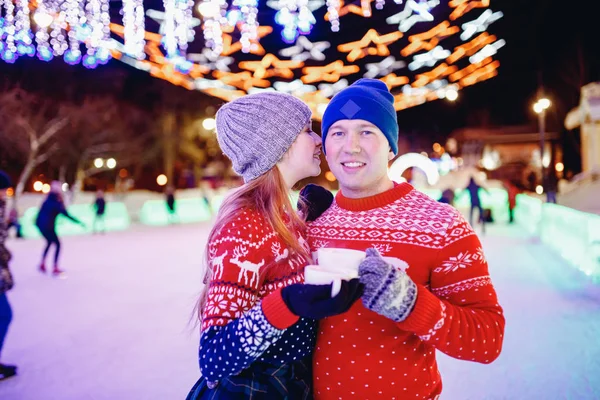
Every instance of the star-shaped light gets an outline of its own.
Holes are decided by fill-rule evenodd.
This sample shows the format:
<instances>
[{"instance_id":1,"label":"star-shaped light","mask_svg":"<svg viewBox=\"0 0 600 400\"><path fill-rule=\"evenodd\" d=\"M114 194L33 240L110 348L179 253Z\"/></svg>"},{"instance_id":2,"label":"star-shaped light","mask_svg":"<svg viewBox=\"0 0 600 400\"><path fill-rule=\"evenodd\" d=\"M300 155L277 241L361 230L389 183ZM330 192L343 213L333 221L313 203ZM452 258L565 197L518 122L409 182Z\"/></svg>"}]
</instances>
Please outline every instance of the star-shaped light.
<instances>
[{"instance_id":1,"label":"star-shaped light","mask_svg":"<svg viewBox=\"0 0 600 400\"><path fill-rule=\"evenodd\" d=\"M386 23L393 25L398 24L398 30L405 33L417 23L422 22L429 22L434 20L433 15L429 12L438 5L440 4L440 0L429 0L426 2L418 3L414 0L408 0L403 11L391 16L386 19Z\"/></svg>"},{"instance_id":2,"label":"star-shaped light","mask_svg":"<svg viewBox=\"0 0 600 400\"><path fill-rule=\"evenodd\" d=\"M335 19L337 19L350 13L352 13L366 18L371 17L372 13L370 4L375 0L361 0L361 7L354 4L349 4L344 6L339 9L338 14ZM330 11L328 11L325 16L325 18L328 22L331 18L332 20Z\"/></svg>"},{"instance_id":3,"label":"star-shaped light","mask_svg":"<svg viewBox=\"0 0 600 400\"><path fill-rule=\"evenodd\" d=\"M245 90L246 92L252 87L261 87L265 88L270 86L270 81L262 79L253 77L251 73L247 71L236 73L227 72L221 71L214 71L213 74L216 78L220 80L225 84L233 86L237 88Z\"/></svg>"},{"instance_id":4,"label":"star-shaped light","mask_svg":"<svg viewBox=\"0 0 600 400\"><path fill-rule=\"evenodd\" d=\"M216 56L212 50L208 48L204 48L201 53L192 53L188 54L188 60L199 63L204 66L212 70L230 71L229 65L234 62L234 58L230 57Z\"/></svg>"},{"instance_id":5,"label":"star-shaped light","mask_svg":"<svg viewBox=\"0 0 600 400\"><path fill-rule=\"evenodd\" d=\"M333 96L348 86L348 82L346 79L342 79L332 84L323 83L318 85L318 88L322 95L329 98Z\"/></svg>"},{"instance_id":6,"label":"star-shaped light","mask_svg":"<svg viewBox=\"0 0 600 400\"><path fill-rule=\"evenodd\" d=\"M292 79L294 75L291 69L296 69L301 67L305 64L301 61L279 60L274 54L268 54L260 61L243 61L239 63L239 67L254 72L253 76L260 79L273 77L275 76L287 79Z\"/></svg>"},{"instance_id":7,"label":"star-shaped light","mask_svg":"<svg viewBox=\"0 0 600 400\"><path fill-rule=\"evenodd\" d=\"M413 61L407 66L412 72L424 66L433 67L438 61L446 58L452 55L450 51L445 49L440 46L438 46L428 52L414 56Z\"/></svg>"},{"instance_id":8,"label":"star-shaped light","mask_svg":"<svg viewBox=\"0 0 600 400\"><path fill-rule=\"evenodd\" d=\"M326 56L322 52L331 46L329 42L325 41L314 42L310 42L309 39L304 36L300 36L297 40L294 46L293 46L280 50L279 54L284 57L288 57L295 61L305 61L309 59L313 59L318 61L322 61L326 59Z\"/></svg>"},{"instance_id":9,"label":"star-shaped light","mask_svg":"<svg viewBox=\"0 0 600 400\"><path fill-rule=\"evenodd\" d=\"M455 20L459 18L470 11L475 8L485 8L490 6L490 0L452 0L448 3L450 7L455 9L450 15L450 20Z\"/></svg>"},{"instance_id":10,"label":"star-shaped light","mask_svg":"<svg viewBox=\"0 0 600 400\"><path fill-rule=\"evenodd\" d=\"M218 89L235 90L235 87L228 85L217 79L198 78L194 81L195 87L197 90L213 89L217 88Z\"/></svg>"},{"instance_id":11,"label":"star-shaped light","mask_svg":"<svg viewBox=\"0 0 600 400\"><path fill-rule=\"evenodd\" d=\"M420 50L430 51L436 47L441 40L447 37L459 32L460 28L450 25L449 21L444 21L428 31L418 34L409 36L409 40L410 44L401 50L401 56L407 57L415 53Z\"/></svg>"},{"instance_id":12,"label":"star-shaped light","mask_svg":"<svg viewBox=\"0 0 600 400\"><path fill-rule=\"evenodd\" d=\"M490 25L498 20L503 17L503 13L501 11L495 12L491 12L493 10L487 9L476 19L472 21L462 24L463 33L459 37L464 41L470 39L473 35L477 33L486 31Z\"/></svg>"},{"instance_id":13,"label":"star-shaped light","mask_svg":"<svg viewBox=\"0 0 600 400\"><path fill-rule=\"evenodd\" d=\"M379 76L383 76L391 73L396 70L403 68L406 66L405 62L401 60L397 61L394 56L389 56L377 63L367 63L366 66L367 71L364 75L364 77L369 78L375 78Z\"/></svg>"},{"instance_id":14,"label":"star-shaped light","mask_svg":"<svg viewBox=\"0 0 600 400\"><path fill-rule=\"evenodd\" d=\"M223 29L223 49L222 56L228 56L241 50L242 50L242 43L239 41L233 43L233 39L231 35L235 28L231 26L224 26ZM250 53L258 55L263 55L266 53L262 45L258 41L260 39L273 32L273 28L269 26L258 26L257 30L257 42L253 43L256 45L250 48Z\"/></svg>"},{"instance_id":15,"label":"star-shaped light","mask_svg":"<svg viewBox=\"0 0 600 400\"><path fill-rule=\"evenodd\" d=\"M368 55L389 56L389 52L388 45L400 39L403 35L402 33L397 31L384 35L379 35L375 29L370 29L361 40L342 44L337 47L338 51L345 53L349 53L346 59L351 63ZM374 48L371 44L375 45Z\"/></svg>"},{"instance_id":16,"label":"star-shaped light","mask_svg":"<svg viewBox=\"0 0 600 400\"><path fill-rule=\"evenodd\" d=\"M468 59L472 63L476 63L480 62L486 58L495 55L499 49L503 47L506 43L504 39L501 39L491 44L488 44L475 54Z\"/></svg>"},{"instance_id":17,"label":"star-shaped light","mask_svg":"<svg viewBox=\"0 0 600 400\"><path fill-rule=\"evenodd\" d=\"M299 95L305 93L313 92L317 90L316 86L311 85L307 85L303 83L301 79L297 79L290 82L278 81L274 82L273 87L278 91L290 94Z\"/></svg>"},{"instance_id":18,"label":"star-shaped light","mask_svg":"<svg viewBox=\"0 0 600 400\"><path fill-rule=\"evenodd\" d=\"M344 66L344 61L338 60L327 65L318 67L304 67L302 71L305 75L301 78L304 83L312 83L321 81L332 82L339 81L340 77L359 72L360 68L356 65L352 65Z\"/></svg>"},{"instance_id":19,"label":"star-shaped light","mask_svg":"<svg viewBox=\"0 0 600 400\"><path fill-rule=\"evenodd\" d=\"M384 77L380 79L380 80L386 84L389 89L392 89L398 86L404 85L408 83L409 81L408 77L404 76L398 76L394 73L390 73Z\"/></svg>"},{"instance_id":20,"label":"star-shaped light","mask_svg":"<svg viewBox=\"0 0 600 400\"><path fill-rule=\"evenodd\" d=\"M459 69L455 66L449 66L444 62L437 67L430 71L417 75L417 79L413 83L413 87L417 88L425 86L429 83L437 79L439 79L449 75L457 71Z\"/></svg>"},{"instance_id":21,"label":"star-shaped light","mask_svg":"<svg viewBox=\"0 0 600 400\"><path fill-rule=\"evenodd\" d=\"M469 42L455 48L454 52L450 55L446 61L449 63L454 63L466 55L470 56L474 54L485 46L492 43L496 41L496 35L490 35L486 32L484 32Z\"/></svg>"}]
</instances>

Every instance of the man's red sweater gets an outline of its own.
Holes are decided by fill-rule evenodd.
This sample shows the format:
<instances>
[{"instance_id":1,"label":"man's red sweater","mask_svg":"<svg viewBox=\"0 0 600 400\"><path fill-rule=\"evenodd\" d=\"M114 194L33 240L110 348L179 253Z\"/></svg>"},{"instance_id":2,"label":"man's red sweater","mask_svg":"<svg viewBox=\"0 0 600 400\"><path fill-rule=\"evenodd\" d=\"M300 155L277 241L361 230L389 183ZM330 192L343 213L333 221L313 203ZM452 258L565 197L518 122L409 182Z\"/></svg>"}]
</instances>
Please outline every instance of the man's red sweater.
<instances>
[{"instance_id":1,"label":"man's red sweater","mask_svg":"<svg viewBox=\"0 0 600 400\"><path fill-rule=\"evenodd\" d=\"M471 227L454 208L437 202L404 183L376 196L359 199L346 198L339 192L329 210L309 226L309 243L313 252L322 246L363 250L375 246L383 256L398 258L408 264L407 273L417 285L418 291L415 307L407 319L399 323L366 309L359 300L347 313L321 320L314 357L314 394L316 400L343 399L436 399L442 391L442 384L436 361L436 349L454 358L490 364L499 356L502 346L505 320L488 272L488 266L479 240Z\"/></svg>"}]
</instances>

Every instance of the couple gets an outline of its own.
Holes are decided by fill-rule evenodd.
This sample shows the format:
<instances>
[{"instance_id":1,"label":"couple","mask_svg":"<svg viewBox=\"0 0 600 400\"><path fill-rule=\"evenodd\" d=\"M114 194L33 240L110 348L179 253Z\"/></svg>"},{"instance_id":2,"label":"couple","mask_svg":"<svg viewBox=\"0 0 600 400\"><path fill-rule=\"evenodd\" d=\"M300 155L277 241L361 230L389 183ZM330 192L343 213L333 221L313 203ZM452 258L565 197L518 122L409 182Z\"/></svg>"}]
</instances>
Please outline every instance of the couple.
<instances>
[{"instance_id":1,"label":"couple","mask_svg":"<svg viewBox=\"0 0 600 400\"><path fill-rule=\"evenodd\" d=\"M199 302L201 326L199 360L202 377L188 394L188 399L349 399L438 398L443 388L435 357L435 349L459 359L488 363L496 359L501 351L505 324L480 243L472 228L455 209L426 197L406 183L397 184L387 177L388 162L397 154L398 126L392 95L381 80L362 79L335 95L323 115L321 139L311 129L311 110L293 96L271 92L246 96L224 105L217 113L217 137L222 150L232 161L234 170L244 178L245 184L224 201L207 244L205 288ZM359 278L344 282L338 295L331 297L331 285L304 284L303 266L310 264L310 254L322 246L366 250L367 255L359 268ZM289 198L290 189L300 180L320 174L320 147L341 188L335 199L323 189L310 184L301 194L300 215L295 213ZM390 265L388 257L402 260L403 269Z\"/></svg>"}]
</instances>

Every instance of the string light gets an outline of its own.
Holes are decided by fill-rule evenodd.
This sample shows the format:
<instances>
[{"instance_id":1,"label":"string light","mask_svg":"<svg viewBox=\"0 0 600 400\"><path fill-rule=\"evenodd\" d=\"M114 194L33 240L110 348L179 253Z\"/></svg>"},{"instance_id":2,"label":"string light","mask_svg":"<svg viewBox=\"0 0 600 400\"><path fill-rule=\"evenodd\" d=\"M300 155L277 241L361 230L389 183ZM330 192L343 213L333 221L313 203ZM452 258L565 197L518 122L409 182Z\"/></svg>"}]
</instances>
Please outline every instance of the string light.
<instances>
[{"instance_id":1,"label":"string light","mask_svg":"<svg viewBox=\"0 0 600 400\"><path fill-rule=\"evenodd\" d=\"M66 15L64 11L60 6L58 0L50 0L46 3L48 4L47 11L49 14L55 16L50 26L50 42L54 56L62 56L68 48L67 38L65 33L67 28Z\"/></svg>"},{"instance_id":2,"label":"string light","mask_svg":"<svg viewBox=\"0 0 600 400\"><path fill-rule=\"evenodd\" d=\"M18 56L17 53L17 48L15 44L15 35L14 12L15 7L12 0L4 0L5 13L3 30L5 33L5 43L0 42L0 49L2 52L1 56L3 60L9 63L14 63Z\"/></svg>"},{"instance_id":3,"label":"string light","mask_svg":"<svg viewBox=\"0 0 600 400\"><path fill-rule=\"evenodd\" d=\"M69 46L67 51L64 54L64 59L66 63L73 65L78 64L81 60L80 42L78 38L77 29L79 27L80 11L79 1L75 0L66 0L64 4L66 16L66 21L69 26L68 37Z\"/></svg>"},{"instance_id":4,"label":"string light","mask_svg":"<svg viewBox=\"0 0 600 400\"><path fill-rule=\"evenodd\" d=\"M167 57L171 59L180 57L184 55L188 46L188 41L193 41L194 35L192 24L194 19L192 15L193 1L189 0L163 0L163 4L165 11L162 15L163 19L161 22L161 34L163 34L163 42L167 53ZM160 13L155 11L153 15Z\"/></svg>"},{"instance_id":5,"label":"string light","mask_svg":"<svg viewBox=\"0 0 600 400\"><path fill-rule=\"evenodd\" d=\"M35 53L35 48L32 44L32 34L30 30L30 21L28 0L16 0L16 8L17 10L15 20L15 39L17 42L17 51L19 55L33 56Z\"/></svg>"},{"instance_id":6,"label":"string light","mask_svg":"<svg viewBox=\"0 0 600 400\"><path fill-rule=\"evenodd\" d=\"M257 20L258 6L258 0L233 0L232 6L240 11L241 25L241 36L240 40L242 53L248 53L257 48L258 34L258 27L259 25Z\"/></svg>"},{"instance_id":7,"label":"string light","mask_svg":"<svg viewBox=\"0 0 600 400\"><path fill-rule=\"evenodd\" d=\"M123 17L124 31L125 53L131 56L141 60L145 58L144 48L145 42L144 38L145 28L143 0L123 0Z\"/></svg>"},{"instance_id":8,"label":"string light","mask_svg":"<svg viewBox=\"0 0 600 400\"><path fill-rule=\"evenodd\" d=\"M42 0L38 0L38 7L34 14L33 18L37 25L37 30L35 35L37 46L37 57L43 61L48 61L53 58L53 54L48 42L49 39L48 28L53 22L54 18L50 15L46 9L46 5Z\"/></svg>"},{"instance_id":9,"label":"string light","mask_svg":"<svg viewBox=\"0 0 600 400\"><path fill-rule=\"evenodd\" d=\"M227 4L226 0L204 0L198 4L198 10L203 17L204 23L202 27L205 41L205 46L209 49L211 53L209 57L214 58L218 57L223 51L223 32L221 27L226 21L225 15L226 15Z\"/></svg>"},{"instance_id":10,"label":"string light","mask_svg":"<svg viewBox=\"0 0 600 400\"><path fill-rule=\"evenodd\" d=\"M339 17L340 6L341 6L340 0L326 0L327 11L327 15L326 19L328 19L330 23L332 32L338 32L340 28Z\"/></svg>"}]
</instances>

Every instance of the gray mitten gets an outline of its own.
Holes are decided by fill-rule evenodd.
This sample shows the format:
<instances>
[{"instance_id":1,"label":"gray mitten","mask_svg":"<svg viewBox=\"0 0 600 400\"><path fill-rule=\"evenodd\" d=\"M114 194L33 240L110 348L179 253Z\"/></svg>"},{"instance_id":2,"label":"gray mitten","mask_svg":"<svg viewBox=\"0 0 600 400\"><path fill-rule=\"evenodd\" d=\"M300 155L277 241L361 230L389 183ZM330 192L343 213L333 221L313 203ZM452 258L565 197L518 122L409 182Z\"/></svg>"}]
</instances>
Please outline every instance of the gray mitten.
<instances>
[{"instance_id":1,"label":"gray mitten","mask_svg":"<svg viewBox=\"0 0 600 400\"><path fill-rule=\"evenodd\" d=\"M366 257L359 266L359 274L360 282L365 285L365 290L362 297L362 301L365 307L396 322L400 322L406 319L413 309L417 298L417 288L415 284L405 272L396 268L381 257L377 250L371 248L366 251Z\"/></svg>"}]
</instances>

